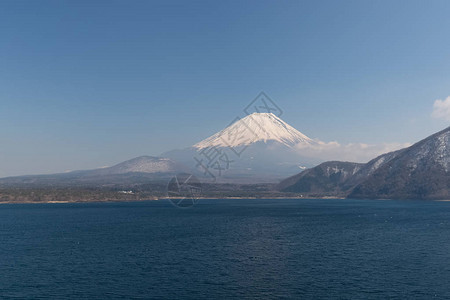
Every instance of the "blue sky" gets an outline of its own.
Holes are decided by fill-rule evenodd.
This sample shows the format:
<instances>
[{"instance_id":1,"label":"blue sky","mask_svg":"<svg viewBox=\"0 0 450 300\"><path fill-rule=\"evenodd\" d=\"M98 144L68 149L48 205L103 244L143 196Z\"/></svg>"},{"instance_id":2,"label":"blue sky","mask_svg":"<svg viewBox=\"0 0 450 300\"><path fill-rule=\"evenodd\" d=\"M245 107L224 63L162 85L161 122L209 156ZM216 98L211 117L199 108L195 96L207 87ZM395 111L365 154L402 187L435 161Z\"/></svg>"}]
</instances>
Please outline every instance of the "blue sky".
<instances>
[{"instance_id":1,"label":"blue sky","mask_svg":"<svg viewBox=\"0 0 450 300\"><path fill-rule=\"evenodd\" d=\"M0 20L0 176L54 172L110 165L140 155L158 155L166 150L187 147L212 134L229 124L260 91L265 91L284 110L283 119L310 137L342 143L399 143L414 142L449 125L449 119L432 117L433 105L436 99L446 99L450 94L450 17L450 2L446 1L409 1L99 1L0 1Z\"/></svg>"}]
</instances>

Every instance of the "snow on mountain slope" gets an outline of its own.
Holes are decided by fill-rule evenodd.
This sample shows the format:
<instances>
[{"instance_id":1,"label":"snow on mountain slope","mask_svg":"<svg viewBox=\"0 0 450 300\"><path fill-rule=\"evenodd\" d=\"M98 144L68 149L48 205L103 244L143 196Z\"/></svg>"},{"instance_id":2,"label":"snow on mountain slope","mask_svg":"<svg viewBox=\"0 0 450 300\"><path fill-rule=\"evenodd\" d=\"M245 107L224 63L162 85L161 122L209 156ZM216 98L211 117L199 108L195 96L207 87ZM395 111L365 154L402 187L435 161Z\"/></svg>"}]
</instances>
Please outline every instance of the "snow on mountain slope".
<instances>
[{"instance_id":1,"label":"snow on mountain slope","mask_svg":"<svg viewBox=\"0 0 450 300\"><path fill-rule=\"evenodd\" d=\"M262 142L266 143L270 141L275 141L285 145L291 147L300 143L307 144L314 144L314 141L291 126L283 121L272 113L254 113L235 122L223 130L196 144L192 147L199 149L214 147L233 147L246 146L258 142Z\"/></svg>"},{"instance_id":2,"label":"snow on mountain slope","mask_svg":"<svg viewBox=\"0 0 450 300\"><path fill-rule=\"evenodd\" d=\"M450 127L449 127L403 150L397 152L394 157L387 162L381 165L362 182L354 188L349 197L362 198L412 199L450 199Z\"/></svg>"},{"instance_id":3,"label":"snow on mountain slope","mask_svg":"<svg viewBox=\"0 0 450 300\"><path fill-rule=\"evenodd\" d=\"M122 174L133 172L141 173L145 173L172 172L180 168L177 163L167 158L154 157L148 156L141 156L118 164L111 167L93 170L90 172L101 175Z\"/></svg>"},{"instance_id":4,"label":"snow on mountain slope","mask_svg":"<svg viewBox=\"0 0 450 300\"><path fill-rule=\"evenodd\" d=\"M407 163L408 167L413 171L422 165L428 165L435 164L441 166L445 172L450 173L450 127L434 135L430 138L423 141L416 147L415 152L411 154Z\"/></svg>"}]
</instances>

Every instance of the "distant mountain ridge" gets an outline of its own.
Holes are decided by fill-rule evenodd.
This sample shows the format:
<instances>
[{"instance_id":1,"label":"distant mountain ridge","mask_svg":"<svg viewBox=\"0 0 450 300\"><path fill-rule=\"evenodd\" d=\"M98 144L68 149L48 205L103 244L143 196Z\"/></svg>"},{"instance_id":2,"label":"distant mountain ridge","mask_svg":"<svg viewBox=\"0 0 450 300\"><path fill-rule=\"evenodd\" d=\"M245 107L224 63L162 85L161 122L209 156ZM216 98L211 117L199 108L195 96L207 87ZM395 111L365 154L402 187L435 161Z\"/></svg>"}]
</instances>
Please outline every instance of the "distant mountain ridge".
<instances>
[{"instance_id":1,"label":"distant mountain ridge","mask_svg":"<svg viewBox=\"0 0 450 300\"><path fill-rule=\"evenodd\" d=\"M363 165L346 162L325 162L318 166L286 179L279 184L279 189L283 191L297 192L322 196L343 196L355 198L417 199L450 199L450 127L449 127L407 148L384 154ZM350 170L354 170L359 169L351 175L349 175Z\"/></svg>"},{"instance_id":2,"label":"distant mountain ridge","mask_svg":"<svg viewBox=\"0 0 450 300\"><path fill-rule=\"evenodd\" d=\"M123 162L110 167L103 168L91 170L92 174L98 175L102 175L123 174L132 172L141 173L159 173L176 172L184 167L168 158L164 158L151 156L141 156Z\"/></svg>"},{"instance_id":3,"label":"distant mountain ridge","mask_svg":"<svg viewBox=\"0 0 450 300\"><path fill-rule=\"evenodd\" d=\"M100 186L142 184L157 181L165 181L174 174L186 171L185 167L167 158L163 158L150 156L140 156L109 167L87 170L82 170L63 173L44 175L30 175L0 178L0 187L6 187L15 186L19 187L28 186Z\"/></svg>"}]
</instances>

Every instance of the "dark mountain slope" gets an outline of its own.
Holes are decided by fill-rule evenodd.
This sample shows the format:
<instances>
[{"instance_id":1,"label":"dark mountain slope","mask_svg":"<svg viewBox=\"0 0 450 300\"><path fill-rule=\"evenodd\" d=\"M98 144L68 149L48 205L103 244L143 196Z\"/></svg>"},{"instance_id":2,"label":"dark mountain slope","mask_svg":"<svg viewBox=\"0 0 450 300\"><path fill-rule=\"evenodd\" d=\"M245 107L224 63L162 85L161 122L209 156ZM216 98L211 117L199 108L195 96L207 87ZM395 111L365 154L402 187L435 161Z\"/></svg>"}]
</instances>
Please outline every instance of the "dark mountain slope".
<instances>
[{"instance_id":1,"label":"dark mountain slope","mask_svg":"<svg viewBox=\"0 0 450 300\"><path fill-rule=\"evenodd\" d=\"M450 199L450 127L449 127L407 148L382 155L365 164L358 164L346 162L327 162L282 181L278 187L282 191L304 193L315 196L340 196L344 195L354 198L416 199Z\"/></svg>"},{"instance_id":2,"label":"dark mountain slope","mask_svg":"<svg viewBox=\"0 0 450 300\"><path fill-rule=\"evenodd\" d=\"M290 192L303 193L311 195L332 196L341 196L346 194L346 182L360 170L365 164L347 162L332 161L323 163L316 167L304 171L294 176L288 178L279 183L279 190L286 192Z\"/></svg>"},{"instance_id":3,"label":"dark mountain slope","mask_svg":"<svg viewBox=\"0 0 450 300\"><path fill-rule=\"evenodd\" d=\"M362 198L429 199L450 199L450 127L449 127L403 150L397 155L389 161L381 166L361 183L357 185L349 195L349 197Z\"/></svg>"}]
</instances>

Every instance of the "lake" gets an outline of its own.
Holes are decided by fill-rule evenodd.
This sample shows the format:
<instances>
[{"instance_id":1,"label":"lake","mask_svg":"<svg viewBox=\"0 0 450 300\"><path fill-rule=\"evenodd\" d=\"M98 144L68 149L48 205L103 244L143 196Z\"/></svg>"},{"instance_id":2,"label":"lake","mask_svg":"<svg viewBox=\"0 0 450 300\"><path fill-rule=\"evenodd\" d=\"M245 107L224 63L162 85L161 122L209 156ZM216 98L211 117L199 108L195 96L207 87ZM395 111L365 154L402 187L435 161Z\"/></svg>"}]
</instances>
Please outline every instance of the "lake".
<instances>
[{"instance_id":1,"label":"lake","mask_svg":"<svg viewBox=\"0 0 450 300\"><path fill-rule=\"evenodd\" d=\"M226 298L263 299L324 299L328 298L361 299L407 298L411 299L450 298L450 202L393 201L371 200L316 200L300 199L252 200L238 199L234 200L200 200L197 205L189 209L177 209L166 201L155 201L124 203L55 204L0 204L0 299L28 298L81 299L203 299Z\"/></svg>"}]
</instances>

